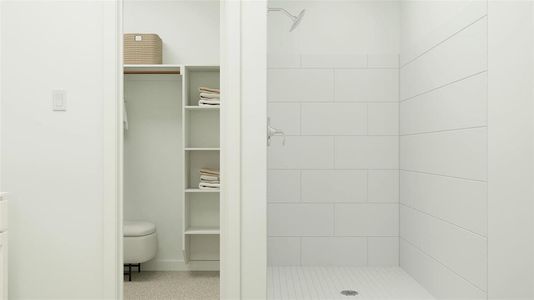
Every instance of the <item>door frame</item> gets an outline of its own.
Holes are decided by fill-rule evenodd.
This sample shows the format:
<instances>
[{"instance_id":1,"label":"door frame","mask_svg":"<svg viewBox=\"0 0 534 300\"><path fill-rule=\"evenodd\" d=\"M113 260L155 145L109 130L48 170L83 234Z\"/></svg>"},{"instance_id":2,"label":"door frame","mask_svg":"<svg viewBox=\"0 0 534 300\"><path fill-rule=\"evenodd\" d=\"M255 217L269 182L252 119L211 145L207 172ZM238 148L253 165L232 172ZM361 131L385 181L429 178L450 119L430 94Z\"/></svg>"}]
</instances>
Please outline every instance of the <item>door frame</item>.
<instances>
[{"instance_id":1,"label":"door frame","mask_svg":"<svg viewBox=\"0 0 534 300\"><path fill-rule=\"evenodd\" d=\"M266 94L267 0L220 0L221 87L222 91L221 124L221 162L222 184L220 210L221 244L220 279L220 299L264 299L268 296L266 290L267 256L267 222L266 179L267 175L266 126L267 107ZM106 81L105 92L113 101L106 101L104 109L104 192L103 222L104 256L103 295L106 299L123 299L123 253L122 249L123 199L123 118L122 114L123 84L123 0L110 0L104 14L115 19L114 26L106 34L113 35L115 55L106 55L104 64L110 68L105 70Z\"/></svg>"}]
</instances>

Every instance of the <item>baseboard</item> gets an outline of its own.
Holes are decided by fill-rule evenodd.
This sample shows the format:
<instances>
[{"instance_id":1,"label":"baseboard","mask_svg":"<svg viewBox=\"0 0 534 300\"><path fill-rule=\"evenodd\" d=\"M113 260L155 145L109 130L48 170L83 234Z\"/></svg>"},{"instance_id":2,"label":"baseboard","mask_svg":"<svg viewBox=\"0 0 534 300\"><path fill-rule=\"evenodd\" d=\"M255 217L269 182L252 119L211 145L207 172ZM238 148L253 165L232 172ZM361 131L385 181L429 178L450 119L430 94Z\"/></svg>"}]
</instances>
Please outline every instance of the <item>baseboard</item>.
<instances>
[{"instance_id":1,"label":"baseboard","mask_svg":"<svg viewBox=\"0 0 534 300\"><path fill-rule=\"evenodd\" d=\"M153 260L142 264L142 270L151 271L220 271L220 261L193 261L186 263L181 260Z\"/></svg>"}]
</instances>

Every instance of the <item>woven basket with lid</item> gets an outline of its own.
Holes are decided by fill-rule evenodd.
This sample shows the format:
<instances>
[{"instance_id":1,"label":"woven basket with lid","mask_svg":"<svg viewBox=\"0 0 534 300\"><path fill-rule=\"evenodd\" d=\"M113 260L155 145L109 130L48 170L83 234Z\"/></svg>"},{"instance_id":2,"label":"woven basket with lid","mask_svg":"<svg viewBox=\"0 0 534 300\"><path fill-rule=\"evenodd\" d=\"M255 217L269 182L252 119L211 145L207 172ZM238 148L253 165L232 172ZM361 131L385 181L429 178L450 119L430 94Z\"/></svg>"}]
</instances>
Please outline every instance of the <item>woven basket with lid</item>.
<instances>
[{"instance_id":1,"label":"woven basket with lid","mask_svg":"<svg viewBox=\"0 0 534 300\"><path fill-rule=\"evenodd\" d=\"M124 34L124 64L162 64L162 39L156 34L146 34L132 33L130 34Z\"/></svg>"}]
</instances>

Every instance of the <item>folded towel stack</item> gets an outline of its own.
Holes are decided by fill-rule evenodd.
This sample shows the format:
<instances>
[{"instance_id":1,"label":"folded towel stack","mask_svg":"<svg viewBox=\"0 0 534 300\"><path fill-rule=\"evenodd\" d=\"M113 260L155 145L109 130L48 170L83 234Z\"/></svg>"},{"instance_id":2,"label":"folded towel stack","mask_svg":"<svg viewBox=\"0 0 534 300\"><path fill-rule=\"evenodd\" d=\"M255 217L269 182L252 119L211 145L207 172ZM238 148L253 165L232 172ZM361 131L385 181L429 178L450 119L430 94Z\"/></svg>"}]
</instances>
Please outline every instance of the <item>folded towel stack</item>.
<instances>
[{"instance_id":1,"label":"folded towel stack","mask_svg":"<svg viewBox=\"0 0 534 300\"><path fill-rule=\"evenodd\" d=\"M219 89L204 87L200 87L199 89L200 95L199 106L220 106L220 91Z\"/></svg>"},{"instance_id":2,"label":"folded towel stack","mask_svg":"<svg viewBox=\"0 0 534 300\"><path fill-rule=\"evenodd\" d=\"M220 187L220 179L219 170L215 170L207 169L204 168L200 170L200 178L199 189L219 189Z\"/></svg>"}]
</instances>

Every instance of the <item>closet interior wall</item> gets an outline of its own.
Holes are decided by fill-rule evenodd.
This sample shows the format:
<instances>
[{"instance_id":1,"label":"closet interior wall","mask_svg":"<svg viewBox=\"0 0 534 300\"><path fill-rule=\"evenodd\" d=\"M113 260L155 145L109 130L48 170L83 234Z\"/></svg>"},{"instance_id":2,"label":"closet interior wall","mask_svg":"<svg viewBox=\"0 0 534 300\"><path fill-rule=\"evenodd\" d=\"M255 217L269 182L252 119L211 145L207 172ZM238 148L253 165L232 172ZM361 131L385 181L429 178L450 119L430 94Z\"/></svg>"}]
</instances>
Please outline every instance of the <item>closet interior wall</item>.
<instances>
[{"instance_id":1,"label":"closet interior wall","mask_svg":"<svg viewBox=\"0 0 534 300\"><path fill-rule=\"evenodd\" d=\"M207 153L184 153L184 147L211 147L215 145L198 144L218 140L218 111L183 111L185 105L198 105L188 98L195 96L195 91L204 79L203 74L212 74L204 72L189 72L188 80L197 80L190 87L183 77L188 68L183 65L194 65L217 66L219 62L219 3L215 1L132 1L126 0L124 4L124 33L156 33L163 39L163 63L181 66L181 75L126 75L125 80L125 96L130 130L125 131L124 210L124 220L145 220L155 223L158 233L159 246L156 258L146 264L145 270L183 270L199 268L210 269L217 268L217 264L201 265L193 265L186 263L189 258L203 259L202 255L198 257L184 257L184 233L189 221L184 219L184 201L185 189L198 182L198 174L189 171L190 164L185 162L184 157L204 157ZM193 210L200 206L218 201L217 195L205 201L198 195L191 195L201 200L193 203ZM211 242L201 249L218 250L218 245ZM184 117L189 122L185 126L193 126L199 130L189 134L194 129L187 128L184 136ZM218 224L218 213L209 210L203 211L215 217Z\"/></svg>"}]
</instances>

